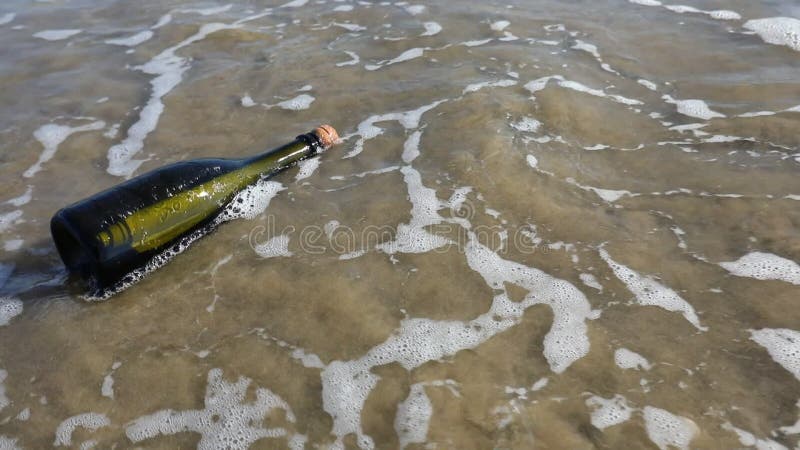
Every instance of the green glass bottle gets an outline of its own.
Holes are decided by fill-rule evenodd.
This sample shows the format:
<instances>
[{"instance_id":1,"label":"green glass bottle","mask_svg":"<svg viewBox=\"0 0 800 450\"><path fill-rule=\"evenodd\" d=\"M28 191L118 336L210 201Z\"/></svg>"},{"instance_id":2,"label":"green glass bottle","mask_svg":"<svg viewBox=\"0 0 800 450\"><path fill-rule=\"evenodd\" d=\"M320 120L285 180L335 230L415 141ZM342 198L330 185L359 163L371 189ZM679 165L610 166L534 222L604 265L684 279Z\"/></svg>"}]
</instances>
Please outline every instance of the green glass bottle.
<instances>
[{"instance_id":1,"label":"green glass bottle","mask_svg":"<svg viewBox=\"0 0 800 450\"><path fill-rule=\"evenodd\" d=\"M339 139L336 131L330 125L323 125L311 132L299 136L292 142L254 157L242 159L200 159L176 163L146 173L59 210L51 219L51 233L59 254L69 271L78 274L90 283L90 296L101 297L114 292L135 279L133 272L143 268L156 257L176 246L181 246L211 231L217 224L217 218L238 192L262 178L271 176L333 145Z\"/></svg>"}]
</instances>

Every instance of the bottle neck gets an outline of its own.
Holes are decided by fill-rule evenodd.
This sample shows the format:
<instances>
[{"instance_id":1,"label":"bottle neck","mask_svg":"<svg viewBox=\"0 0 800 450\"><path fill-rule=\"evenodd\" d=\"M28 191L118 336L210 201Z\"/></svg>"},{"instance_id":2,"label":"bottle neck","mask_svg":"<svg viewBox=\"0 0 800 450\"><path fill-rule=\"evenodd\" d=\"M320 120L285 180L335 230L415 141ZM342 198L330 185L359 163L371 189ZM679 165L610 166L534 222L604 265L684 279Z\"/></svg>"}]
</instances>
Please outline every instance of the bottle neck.
<instances>
[{"instance_id":1,"label":"bottle neck","mask_svg":"<svg viewBox=\"0 0 800 450\"><path fill-rule=\"evenodd\" d=\"M263 174L273 173L289 167L294 164L317 154L323 148L317 136L312 133L307 133L296 137L293 141L282 146L265 152L255 156L248 158L243 161L246 167L250 167L257 170Z\"/></svg>"}]
</instances>

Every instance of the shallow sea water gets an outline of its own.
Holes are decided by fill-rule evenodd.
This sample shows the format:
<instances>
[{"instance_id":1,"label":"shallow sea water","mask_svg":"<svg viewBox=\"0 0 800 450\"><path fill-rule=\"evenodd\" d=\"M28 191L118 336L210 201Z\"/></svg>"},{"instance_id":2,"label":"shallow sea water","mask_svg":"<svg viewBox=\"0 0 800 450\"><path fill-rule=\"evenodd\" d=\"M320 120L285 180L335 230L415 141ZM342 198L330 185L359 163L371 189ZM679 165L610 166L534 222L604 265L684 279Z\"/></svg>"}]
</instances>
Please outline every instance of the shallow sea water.
<instances>
[{"instance_id":1,"label":"shallow sea water","mask_svg":"<svg viewBox=\"0 0 800 450\"><path fill-rule=\"evenodd\" d=\"M650 0L466 2L436 1L422 3L319 0L241 3L65 0L38 2L10 0L0 5L0 413L0 448L399 448L798 448L800 437L800 208L800 9L794 1L691 0L679 7ZM79 283L67 277L49 237L48 219L58 208L165 163L206 156L245 156L280 144L325 122L337 127L344 142L315 159L246 191L249 216L231 220L137 284L104 302L85 302Z\"/></svg>"}]
</instances>

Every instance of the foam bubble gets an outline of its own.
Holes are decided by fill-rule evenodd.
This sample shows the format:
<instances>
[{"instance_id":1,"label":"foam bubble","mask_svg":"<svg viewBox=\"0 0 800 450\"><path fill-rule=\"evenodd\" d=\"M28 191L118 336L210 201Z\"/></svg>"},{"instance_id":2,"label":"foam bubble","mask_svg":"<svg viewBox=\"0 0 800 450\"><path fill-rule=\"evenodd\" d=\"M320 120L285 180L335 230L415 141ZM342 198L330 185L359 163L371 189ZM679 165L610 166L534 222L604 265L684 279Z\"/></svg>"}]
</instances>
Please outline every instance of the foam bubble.
<instances>
[{"instance_id":1,"label":"foam bubble","mask_svg":"<svg viewBox=\"0 0 800 450\"><path fill-rule=\"evenodd\" d=\"M788 17L773 17L751 20L747 21L743 26L747 29L755 32L767 43L786 46L796 51L800 51L800 20Z\"/></svg>"},{"instance_id":2,"label":"foam bubble","mask_svg":"<svg viewBox=\"0 0 800 450\"><path fill-rule=\"evenodd\" d=\"M169 435L189 431L202 434L197 446L198 450L208 450L224 448L232 450L243 450L249 448L255 441L265 438L275 438L287 436L288 432L285 428L264 428L258 427L272 410L283 410L288 421L292 424L296 420L291 408L280 396L265 388L258 388L255 392L255 400L251 403L244 402L251 379L240 377L235 383L228 383L223 377L221 368L209 370L205 399L205 409L178 411L167 409L138 418L126 425L126 436L135 443L161 435ZM303 439L294 434L288 438L296 446L298 442L302 443Z\"/></svg>"},{"instance_id":3,"label":"foam bubble","mask_svg":"<svg viewBox=\"0 0 800 450\"><path fill-rule=\"evenodd\" d=\"M432 36L437 34L441 32L443 28L439 23L432 21L428 22L423 23L425 30L420 36Z\"/></svg>"},{"instance_id":4,"label":"foam bubble","mask_svg":"<svg viewBox=\"0 0 800 450\"><path fill-rule=\"evenodd\" d=\"M652 366L646 358L637 353L625 348L620 348L615 351L614 358L615 364L622 369L637 369L650 370Z\"/></svg>"},{"instance_id":5,"label":"foam bubble","mask_svg":"<svg viewBox=\"0 0 800 450\"><path fill-rule=\"evenodd\" d=\"M270 258L283 256L286 257L292 256L292 252L288 248L289 241L290 239L288 235L281 235L273 237L266 242L253 247L256 253L263 258Z\"/></svg>"},{"instance_id":6,"label":"foam bubble","mask_svg":"<svg viewBox=\"0 0 800 450\"><path fill-rule=\"evenodd\" d=\"M615 395L614 397L607 399L597 396L591 396L586 401L586 405L592 408L591 415L591 424L600 430L626 422L630 419L633 409L627 403L626 398L620 395Z\"/></svg>"},{"instance_id":7,"label":"foam bubble","mask_svg":"<svg viewBox=\"0 0 800 450\"><path fill-rule=\"evenodd\" d=\"M642 275L625 266L620 264L613 260L605 249L601 248L599 252L602 259L605 260L616 276L635 296L638 303L642 305L656 306L671 312L680 312L683 317L700 331L706 331L708 328L701 325L694 308L673 290L659 283L651 277Z\"/></svg>"},{"instance_id":8,"label":"foam bubble","mask_svg":"<svg viewBox=\"0 0 800 450\"><path fill-rule=\"evenodd\" d=\"M285 101L280 102L275 106L288 110L301 110L308 109L313 102L315 101L315 97L307 94L303 94Z\"/></svg>"},{"instance_id":9,"label":"foam bubble","mask_svg":"<svg viewBox=\"0 0 800 450\"><path fill-rule=\"evenodd\" d=\"M433 408L429 398L426 394L423 383L416 383L410 386L410 392L407 398L397 406L397 411L394 424L394 427L398 435L401 450L411 443L417 443L421 444L425 442L427 435L429 423L433 412Z\"/></svg>"},{"instance_id":10,"label":"foam bubble","mask_svg":"<svg viewBox=\"0 0 800 450\"><path fill-rule=\"evenodd\" d=\"M139 45L151 39L154 34L151 30L145 30L131 36L123 38L110 39L103 42L108 44L121 46L134 47Z\"/></svg>"},{"instance_id":11,"label":"foam bubble","mask_svg":"<svg viewBox=\"0 0 800 450\"><path fill-rule=\"evenodd\" d=\"M541 126L541 122L531 117L523 117L518 121L511 124L511 127L517 130L525 132L534 132L538 131Z\"/></svg>"},{"instance_id":12,"label":"foam bubble","mask_svg":"<svg viewBox=\"0 0 800 450\"><path fill-rule=\"evenodd\" d=\"M298 163L299 169L295 179L297 181L308 178L316 171L320 164L320 158L309 158Z\"/></svg>"},{"instance_id":13,"label":"foam bubble","mask_svg":"<svg viewBox=\"0 0 800 450\"><path fill-rule=\"evenodd\" d=\"M765 328L758 330L750 330L751 335L751 339L766 349L774 361L791 373L800 381L800 332L789 329L773 329Z\"/></svg>"},{"instance_id":14,"label":"foam bubble","mask_svg":"<svg viewBox=\"0 0 800 450\"><path fill-rule=\"evenodd\" d=\"M39 160L23 173L23 177L31 177L41 170L41 165L53 158L60 144L62 143L72 134L85 131L99 130L105 127L105 122L101 121L96 121L85 125L75 127L53 124L47 124L39 127L34 133L34 138L41 143L44 148L38 159Z\"/></svg>"},{"instance_id":15,"label":"foam bubble","mask_svg":"<svg viewBox=\"0 0 800 450\"><path fill-rule=\"evenodd\" d=\"M353 10L354 9L353 5L337 5L333 10L333 11L342 12L348 12Z\"/></svg>"},{"instance_id":16,"label":"foam bubble","mask_svg":"<svg viewBox=\"0 0 800 450\"><path fill-rule=\"evenodd\" d=\"M54 41L63 40L76 35L84 31L80 29L59 29L57 30L46 30L36 33L32 36L39 38L50 41Z\"/></svg>"},{"instance_id":17,"label":"foam bubble","mask_svg":"<svg viewBox=\"0 0 800 450\"><path fill-rule=\"evenodd\" d=\"M249 94L246 94L241 98L240 103L243 107L248 108L256 105L257 104L252 98Z\"/></svg>"},{"instance_id":18,"label":"foam bubble","mask_svg":"<svg viewBox=\"0 0 800 450\"><path fill-rule=\"evenodd\" d=\"M7 297L0 297L0 326L8 325L12 319L22 313L23 309L23 303L19 299Z\"/></svg>"},{"instance_id":19,"label":"foam bubble","mask_svg":"<svg viewBox=\"0 0 800 450\"><path fill-rule=\"evenodd\" d=\"M649 439L662 450L666 450L670 446L677 447L681 449L688 449L691 441L698 430L697 426L694 422L687 418L674 415L668 411L650 406L646 406L643 411L646 429Z\"/></svg>"},{"instance_id":20,"label":"foam bubble","mask_svg":"<svg viewBox=\"0 0 800 450\"><path fill-rule=\"evenodd\" d=\"M490 24L490 28L494 31L502 31L506 29L510 24L510 22L506 20L500 20L494 22Z\"/></svg>"},{"instance_id":21,"label":"foam bubble","mask_svg":"<svg viewBox=\"0 0 800 450\"><path fill-rule=\"evenodd\" d=\"M527 155L526 157L526 161L529 166L533 168L537 168L538 166L538 159L533 155Z\"/></svg>"},{"instance_id":22,"label":"foam bubble","mask_svg":"<svg viewBox=\"0 0 800 450\"><path fill-rule=\"evenodd\" d=\"M770 253L760 252L751 252L732 262L721 262L719 265L734 275L742 277L748 277L760 280L778 280L798 285L800 285L800 265L793 261Z\"/></svg>"},{"instance_id":23,"label":"foam bubble","mask_svg":"<svg viewBox=\"0 0 800 450\"><path fill-rule=\"evenodd\" d=\"M6 13L1 16L0 17L0 25L4 25L9 23L13 21L16 16L16 13Z\"/></svg>"},{"instance_id":24,"label":"foam bubble","mask_svg":"<svg viewBox=\"0 0 800 450\"><path fill-rule=\"evenodd\" d=\"M281 183L273 181L259 180L256 184L249 186L237 194L221 214L218 220L219 223L239 218L252 219L264 212L269 205L270 201L281 191L286 189Z\"/></svg>"},{"instance_id":25,"label":"foam bubble","mask_svg":"<svg viewBox=\"0 0 800 450\"><path fill-rule=\"evenodd\" d=\"M645 6L661 6L662 4L660 1L656 0L627 0L631 3L637 4Z\"/></svg>"},{"instance_id":26,"label":"foam bubble","mask_svg":"<svg viewBox=\"0 0 800 450\"><path fill-rule=\"evenodd\" d=\"M668 95L661 96L668 103L675 104L677 108L678 113L688 116L705 120L710 120L714 118L722 118L726 117L724 114L711 110L707 104L703 100L695 99L677 100Z\"/></svg>"},{"instance_id":27,"label":"foam bubble","mask_svg":"<svg viewBox=\"0 0 800 450\"><path fill-rule=\"evenodd\" d=\"M70 417L61 422L57 428L56 433L56 437L53 446L72 446L72 434L76 428L81 427L85 428L91 431L95 431L100 428L108 426L112 424L106 415L99 413L89 412Z\"/></svg>"}]
</instances>

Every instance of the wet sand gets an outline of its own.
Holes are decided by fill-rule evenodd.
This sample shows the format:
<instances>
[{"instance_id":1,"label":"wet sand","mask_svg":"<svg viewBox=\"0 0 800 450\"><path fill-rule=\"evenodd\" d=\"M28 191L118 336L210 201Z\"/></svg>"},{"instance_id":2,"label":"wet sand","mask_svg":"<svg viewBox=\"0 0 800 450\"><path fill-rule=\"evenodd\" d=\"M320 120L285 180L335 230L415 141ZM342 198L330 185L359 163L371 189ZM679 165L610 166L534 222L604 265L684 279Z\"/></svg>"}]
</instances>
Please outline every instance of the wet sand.
<instances>
[{"instance_id":1,"label":"wet sand","mask_svg":"<svg viewBox=\"0 0 800 450\"><path fill-rule=\"evenodd\" d=\"M0 278L0 448L46 448L58 444L79 448L475 448L796 448L800 392L800 315L795 304L800 287L799 56L792 21L772 21L766 29L751 19L800 16L793 2L692 1L693 11L643 1L478 3L468 2L397 3L321 1L262 4L55 1L46 3L13 1L0 7L0 40ZM80 282L68 277L49 238L49 217L59 208L132 176L174 161L211 156L243 157L280 144L323 123L332 123L345 140L319 157L319 167L293 168L265 182L282 185L255 218L231 220L134 286L103 302L85 302ZM47 30L81 30L57 41L33 36ZM286 248L262 245L281 235ZM141 149L123 157L113 149L125 147Z\"/></svg>"}]
</instances>

